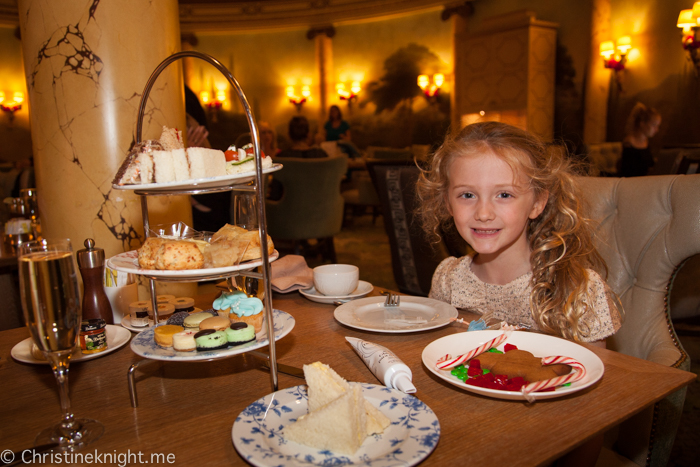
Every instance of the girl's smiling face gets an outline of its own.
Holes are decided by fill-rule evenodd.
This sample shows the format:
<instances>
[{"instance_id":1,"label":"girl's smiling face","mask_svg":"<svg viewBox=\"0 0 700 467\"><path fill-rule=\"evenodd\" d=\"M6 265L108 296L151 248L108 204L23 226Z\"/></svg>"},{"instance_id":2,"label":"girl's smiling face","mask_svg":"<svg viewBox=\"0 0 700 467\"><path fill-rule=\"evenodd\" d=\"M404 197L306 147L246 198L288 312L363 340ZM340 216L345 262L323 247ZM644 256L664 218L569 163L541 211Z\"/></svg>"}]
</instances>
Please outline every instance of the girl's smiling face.
<instances>
[{"instance_id":1,"label":"girl's smiling face","mask_svg":"<svg viewBox=\"0 0 700 467\"><path fill-rule=\"evenodd\" d=\"M510 165L490 149L486 148L477 154L457 157L450 166L447 199L449 212L453 216L458 232L477 253L480 261L487 261L499 258L510 261L529 260L530 249L526 234L529 219L534 219L541 214L546 204L546 196L537 197L522 172L517 179Z\"/></svg>"}]
</instances>

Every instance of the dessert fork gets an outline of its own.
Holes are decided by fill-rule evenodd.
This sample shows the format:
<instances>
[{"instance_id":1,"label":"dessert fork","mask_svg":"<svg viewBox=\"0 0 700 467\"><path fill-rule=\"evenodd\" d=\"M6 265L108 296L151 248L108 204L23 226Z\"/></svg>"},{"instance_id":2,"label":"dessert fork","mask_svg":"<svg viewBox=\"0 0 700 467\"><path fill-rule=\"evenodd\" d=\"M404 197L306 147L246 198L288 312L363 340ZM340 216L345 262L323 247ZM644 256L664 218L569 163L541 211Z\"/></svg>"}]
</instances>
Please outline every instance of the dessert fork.
<instances>
[{"instance_id":1,"label":"dessert fork","mask_svg":"<svg viewBox=\"0 0 700 467\"><path fill-rule=\"evenodd\" d=\"M386 297L384 304L384 307L388 308L399 307L400 301L400 296L397 294L389 293Z\"/></svg>"}]
</instances>

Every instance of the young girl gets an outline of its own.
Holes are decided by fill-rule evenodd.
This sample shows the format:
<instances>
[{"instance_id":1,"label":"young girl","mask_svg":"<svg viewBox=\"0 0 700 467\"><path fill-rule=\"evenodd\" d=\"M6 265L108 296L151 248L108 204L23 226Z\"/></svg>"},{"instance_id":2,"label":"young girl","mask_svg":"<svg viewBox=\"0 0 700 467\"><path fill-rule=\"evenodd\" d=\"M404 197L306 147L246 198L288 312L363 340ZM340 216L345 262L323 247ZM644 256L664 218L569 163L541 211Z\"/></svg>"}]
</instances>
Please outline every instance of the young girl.
<instances>
[{"instance_id":1,"label":"young girl","mask_svg":"<svg viewBox=\"0 0 700 467\"><path fill-rule=\"evenodd\" d=\"M593 246L590 222L582 213L581 196L568 161L560 151L551 151L539 138L512 126L496 122L485 122L467 126L456 136L448 137L433 157L430 169L421 174L417 188L420 201L419 213L425 230L435 240L439 240L441 229L454 227L476 253L461 258L449 257L438 266L433 277L430 296L436 299L519 326L566 338L605 346L605 339L620 329L622 309L617 298L599 274L607 271L603 261Z\"/></svg>"}]
</instances>

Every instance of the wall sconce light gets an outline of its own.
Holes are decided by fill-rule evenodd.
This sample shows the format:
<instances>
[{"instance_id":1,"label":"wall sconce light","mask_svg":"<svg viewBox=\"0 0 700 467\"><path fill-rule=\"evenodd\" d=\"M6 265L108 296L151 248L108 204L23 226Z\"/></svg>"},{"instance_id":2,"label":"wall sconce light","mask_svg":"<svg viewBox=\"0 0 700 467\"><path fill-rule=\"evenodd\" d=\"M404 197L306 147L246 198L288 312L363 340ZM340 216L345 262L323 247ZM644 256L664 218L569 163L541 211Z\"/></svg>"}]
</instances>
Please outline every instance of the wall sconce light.
<instances>
[{"instance_id":1,"label":"wall sconce light","mask_svg":"<svg viewBox=\"0 0 700 467\"><path fill-rule=\"evenodd\" d=\"M290 103L294 104L298 112L302 112L301 111L303 104L307 101L310 96L310 86L306 85L302 86L301 95L296 94L295 86L288 86L286 89L286 94L288 99Z\"/></svg>"},{"instance_id":2,"label":"wall sconce light","mask_svg":"<svg viewBox=\"0 0 700 467\"><path fill-rule=\"evenodd\" d=\"M604 58L604 67L617 71L615 72L624 70L627 59L627 55L631 47L631 40L629 36L622 36L617 41L617 45L615 48L613 41L605 41L600 44L600 55ZM620 53L615 53L616 49Z\"/></svg>"},{"instance_id":3,"label":"wall sconce light","mask_svg":"<svg viewBox=\"0 0 700 467\"><path fill-rule=\"evenodd\" d=\"M697 36L700 29L700 2L695 2L692 9L685 9L680 12L677 22L677 27L682 29L682 46L687 51L692 62L697 72L700 68L700 54L698 50L700 47L700 37Z\"/></svg>"},{"instance_id":4,"label":"wall sconce light","mask_svg":"<svg viewBox=\"0 0 700 467\"><path fill-rule=\"evenodd\" d=\"M361 86L359 81L353 81L350 87L350 91L347 90L344 83L340 83L336 84L336 90L338 95L341 100L347 100L349 104L354 100L357 100L359 92L361 91Z\"/></svg>"},{"instance_id":5,"label":"wall sconce light","mask_svg":"<svg viewBox=\"0 0 700 467\"><path fill-rule=\"evenodd\" d=\"M425 75L419 75L417 81L418 86L420 87L424 94L427 99L432 100L436 99L440 89L444 83L444 74L438 73L431 76Z\"/></svg>"},{"instance_id":6,"label":"wall sconce light","mask_svg":"<svg viewBox=\"0 0 700 467\"><path fill-rule=\"evenodd\" d=\"M225 90L217 90L213 99L210 92L204 91L200 92L200 98L202 102L208 109L212 109L217 110L221 108L226 100L226 94Z\"/></svg>"},{"instance_id":7,"label":"wall sconce light","mask_svg":"<svg viewBox=\"0 0 700 467\"><path fill-rule=\"evenodd\" d=\"M5 112L9 113L10 122L14 119L14 113L22 108L22 103L24 100L24 94L21 92L14 92L12 100L7 100L4 92L0 91L0 108Z\"/></svg>"}]
</instances>

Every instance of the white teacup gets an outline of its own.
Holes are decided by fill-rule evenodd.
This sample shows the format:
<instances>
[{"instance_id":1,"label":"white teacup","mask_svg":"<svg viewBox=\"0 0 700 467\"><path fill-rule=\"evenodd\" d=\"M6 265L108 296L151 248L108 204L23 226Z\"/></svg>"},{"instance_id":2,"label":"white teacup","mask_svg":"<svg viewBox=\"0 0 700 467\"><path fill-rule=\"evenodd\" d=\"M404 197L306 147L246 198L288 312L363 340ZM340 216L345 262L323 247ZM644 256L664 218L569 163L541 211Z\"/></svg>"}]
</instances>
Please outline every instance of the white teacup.
<instances>
[{"instance_id":1,"label":"white teacup","mask_svg":"<svg viewBox=\"0 0 700 467\"><path fill-rule=\"evenodd\" d=\"M357 266L345 264L330 264L319 266L313 269L314 281L314 285L317 291L326 296L347 296L357 288L359 280L359 269Z\"/></svg>"}]
</instances>

